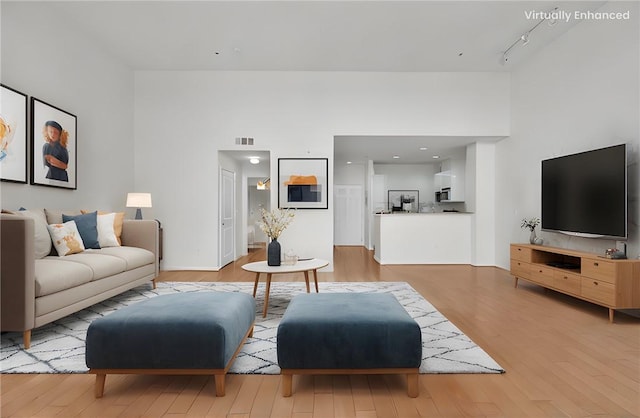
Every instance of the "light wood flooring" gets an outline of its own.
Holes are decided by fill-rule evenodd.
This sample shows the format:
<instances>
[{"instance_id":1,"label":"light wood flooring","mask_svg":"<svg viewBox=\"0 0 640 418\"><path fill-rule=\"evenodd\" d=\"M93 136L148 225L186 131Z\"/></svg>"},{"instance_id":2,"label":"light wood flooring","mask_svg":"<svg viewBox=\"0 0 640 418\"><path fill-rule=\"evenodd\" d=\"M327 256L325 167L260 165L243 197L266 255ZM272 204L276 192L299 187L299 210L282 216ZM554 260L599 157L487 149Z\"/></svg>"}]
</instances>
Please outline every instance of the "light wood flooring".
<instances>
[{"instance_id":1,"label":"light wood flooring","mask_svg":"<svg viewBox=\"0 0 640 418\"><path fill-rule=\"evenodd\" d=\"M640 319L616 312L615 323L609 324L606 309L521 281L517 290L508 271L491 267L451 266L379 266L368 251L360 247L336 247L335 252L335 272L319 274L321 292L323 281L406 281L506 369L504 375L419 375L420 397L407 398L404 376L294 376L294 395L288 399L280 396L280 376L228 375L225 398L215 398L213 378L198 376L107 376L104 399L95 399L93 393L94 375L1 375L1 417L27 416L58 417L164 416L169 417L201 416L240 417L533 417L640 417ZM253 281L253 276L239 268L244 263L265 258L263 251L253 252L218 272L162 272L161 281ZM302 274L277 276L278 281L304 280Z\"/></svg>"}]
</instances>

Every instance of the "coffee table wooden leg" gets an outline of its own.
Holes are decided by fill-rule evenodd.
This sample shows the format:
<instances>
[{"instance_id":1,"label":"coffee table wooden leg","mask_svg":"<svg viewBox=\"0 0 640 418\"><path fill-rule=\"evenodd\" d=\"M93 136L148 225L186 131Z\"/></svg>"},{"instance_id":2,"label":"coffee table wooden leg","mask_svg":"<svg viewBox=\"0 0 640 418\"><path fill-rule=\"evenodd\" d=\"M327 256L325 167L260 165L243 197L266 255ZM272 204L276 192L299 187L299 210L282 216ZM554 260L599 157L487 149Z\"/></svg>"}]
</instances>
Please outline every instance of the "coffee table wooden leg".
<instances>
[{"instance_id":1,"label":"coffee table wooden leg","mask_svg":"<svg viewBox=\"0 0 640 418\"><path fill-rule=\"evenodd\" d=\"M308 271L305 270L303 273L304 273L306 288L307 293L310 293L310 289L309 278Z\"/></svg>"},{"instance_id":2,"label":"coffee table wooden leg","mask_svg":"<svg viewBox=\"0 0 640 418\"><path fill-rule=\"evenodd\" d=\"M257 289L259 281L260 273L256 273L255 284L254 282L253 297L255 298L257 291Z\"/></svg>"},{"instance_id":3,"label":"coffee table wooden leg","mask_svg":"<svg viewBox=\"0 0 640 418\"><path fill-rule=\"evenodd\" d=\"M316 293L319 293L318 286L317 269L315 269L313 270Z\"/></svg>"},{"instance_id":4,"label":"coffee table wooden leg","mask_svg":"<svg viewBox=\"0 0 640 418\"><path fill-rule=\"evenodd\" d=\"M266 286L264 304L263 313L263 317L266 317L268 308L270 289L272 273L268 273L267 276Z\"/></svg>"}]
</instances>

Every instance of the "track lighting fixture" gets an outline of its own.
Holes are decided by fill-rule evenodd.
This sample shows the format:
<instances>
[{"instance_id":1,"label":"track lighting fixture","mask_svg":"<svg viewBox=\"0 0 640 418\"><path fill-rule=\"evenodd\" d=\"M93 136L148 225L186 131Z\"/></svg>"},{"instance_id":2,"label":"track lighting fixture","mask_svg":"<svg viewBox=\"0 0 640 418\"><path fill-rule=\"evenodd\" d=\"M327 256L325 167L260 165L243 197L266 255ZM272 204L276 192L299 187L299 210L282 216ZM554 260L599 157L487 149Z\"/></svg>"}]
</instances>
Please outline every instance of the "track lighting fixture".
<instances>
[{"instance_id":1,"label":"track lighting fixture","mask_svg":"<svg viewBox=\"0 0 640 418\"><path fill-rule=\"evenodd\" d=\"M500 61L503 66L509 61L509 53L514 47L520 43L525 47L530 41L530 37L533 31L537 29L543 22L548 21L549 26L553 26L557 23L557 19L547 19L547 17L543 17L540 21L535 24L532 28L525 32L517 39L504 51ZM547 16L555 16L555 12L559 11L557 6L549 12L544 15Z\"/></svg>"}]
</instances>

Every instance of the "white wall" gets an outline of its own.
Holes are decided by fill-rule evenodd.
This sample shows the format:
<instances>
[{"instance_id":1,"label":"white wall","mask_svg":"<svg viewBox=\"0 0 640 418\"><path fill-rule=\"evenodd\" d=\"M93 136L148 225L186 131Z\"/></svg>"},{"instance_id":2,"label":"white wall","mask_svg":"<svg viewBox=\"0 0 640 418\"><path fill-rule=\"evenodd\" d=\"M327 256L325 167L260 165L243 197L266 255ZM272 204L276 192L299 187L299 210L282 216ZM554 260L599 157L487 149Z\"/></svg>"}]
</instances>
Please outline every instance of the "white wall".
<instances>
[{"instance_id":1,"label":"white wall","mask_svg":"<svg viewBox=\"0 0 640 418\"><path fill-rule=\"evenodd\" d=\"M385 183L386 185L385 198L388 207L387 190L418 190L419 194L419 202L420 206L435 201L434 176L438 169L438 165L434 164L374 164L375 174L385 175Z\"/></svg>"},{"instance_id":2,"label":"white wall","mask_svg":"<svg viewBox=\"0 0 640 418\"><path fill-rule=\"evenodd\" d=\"M472 246L472 265L487 266L495 265L495 233L497 221L496 216L496 201L495 144L478 142L472 146L469 145L467 159L474 158L475 177L473 182L466 187L466 196L473 205Z\"/></svg>"},{"instance_id":3,"label":"white wall","mask_svg":"<svg viewBox=\"0 0 640 418\"><path fill-rule=\"evenodd\" d=\"M327 73L305 72L167 72L139 71L135 77L135 170L136 186L154 193L154 209L176 243L165 249L165 269L191 265L201 268L216 268L218 249L218 164L215 153L220 149L241 149L233 144L235 136L255 137L256 148L271 150L271 179L277 179L277 157L329 157L329 183L333 185L333 141L335 135L407 135L504 136L509 134L509 75L505 73ZM333 226L333 203L330 189L329 210L298 210L294 221L281 237L282 245L293 248L300 257L317 257L332 260ZM277 207L276 193L272 193L271 207ZM185 203L193 200L197 202L185 208Z\"/></svg>"},{"instance_id":4,"label":"white wall","mask_svg":"<svg viewBox=\"0 0 640 418\"><path fill-rule=\"evenodd\" d=\"M345 185L360 185L364 187L365 183L365 176L366 168L365 164L360 164L354 163L354 164L334 166L334 184Z\"/></svg>"},{"instance_id":5,"label":"white wall","mask_svg":"<svg viewBox=\"0 0 640 418\"><path fill-rule=\"evenodd\" d=\"M638 230L639 213L638 156L640 131L638 121L639 107L639 44L638 2L613 2L605 5L602 10L631 10L632 21L583 21L525 63L512 74L512 136L498 143L496 149L496 218L500 220L496 225L496 257L498 266L509 267L509 242L528 242L528 231L520 228L521 219L540 215L540 160L625 142L633 146L632 158L636 161L630 166L629 179L632 184L630 197L629 256L637 257L640 250ZM543 232L544 244L600 253L615 244L611 241L570 237L559 234Z\"/></svg>"},{"instance_id":6,"label":"white wall","mask_svg":"<svg viewBox=\"0 0 640 418\"><path fill-rule=\"evenodd\" d=\"M0 183L1 206L7 209L16 209L21 206L29 208L40 208L125 210L126 193L134 191L133 155L134 127L133 100L133 72L113 57L102 51L99 45L83 33L79 33L63 20L51 18L58 15L46 3L14 2L2 2L0 27L2 43L1 79L4 84L62 109L77 116L77 190L7 183ZM145 216L152 216L153 210L145 210ZM128 210L129 216L133 216L133 210Z\"/></svg>"}]
</instances>

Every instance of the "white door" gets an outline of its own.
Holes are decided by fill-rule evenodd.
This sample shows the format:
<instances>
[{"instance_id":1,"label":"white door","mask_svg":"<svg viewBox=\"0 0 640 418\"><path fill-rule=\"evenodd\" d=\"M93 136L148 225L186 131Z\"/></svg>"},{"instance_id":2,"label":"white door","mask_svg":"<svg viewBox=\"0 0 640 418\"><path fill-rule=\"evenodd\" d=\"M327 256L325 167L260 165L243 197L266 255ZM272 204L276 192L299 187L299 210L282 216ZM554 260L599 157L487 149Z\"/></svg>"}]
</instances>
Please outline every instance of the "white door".
<instances>
[{"instance_id":1,"label":"white door","mask_svg":"<svg viewBox=\"0 0 640 418\"><path fill-rule=\"evenodd\" d=\"M235 195L235 173L222 168L221 173L220 213L221 224L220 226L221 235L220 249L220 268L235 260Z\"/></svg>"},{"instance_id":2,"label":"white door","mask_svg":"<svg viewBox=\"0 0 640 418\"><path fill-rule=\"evenodd\" d=\"M356 185L334 185L334 245L364 245L364 219L363 190L362 186Z\"/></svg>"}]
</instances>

